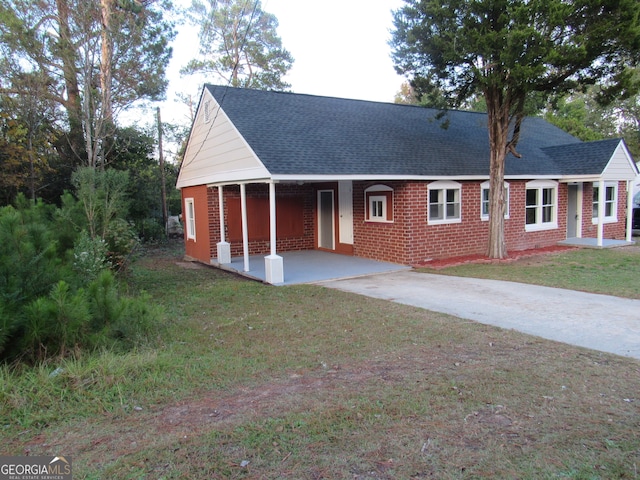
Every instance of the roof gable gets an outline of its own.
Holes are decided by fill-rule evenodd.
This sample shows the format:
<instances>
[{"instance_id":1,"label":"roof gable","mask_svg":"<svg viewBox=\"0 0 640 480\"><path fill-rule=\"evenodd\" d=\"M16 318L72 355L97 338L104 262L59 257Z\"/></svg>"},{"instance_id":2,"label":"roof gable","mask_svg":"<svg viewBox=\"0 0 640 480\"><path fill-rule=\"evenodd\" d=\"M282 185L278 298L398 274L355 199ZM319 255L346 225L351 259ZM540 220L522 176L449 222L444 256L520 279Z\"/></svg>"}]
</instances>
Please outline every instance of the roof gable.
<instances>
[{"instance_id":1,"label":"roof gable","mask_svg":"<svg viewBox=\"0 0 640 480\"><path fill-rule=\"evenodd\" d=\"M202 95L210 95L221 106L214 123L229 122L254 157L254 167L264 168L258 173L271 178L294 176L361 176L399 178L441 178L445 177L468 178L489 178L489 145L485 112L449 111L444 119L439 119L439 111L422 107L277 92L272 92L207 85ZM507 155L505 173L507 177L528 177L580 175L601 175L612 158L617 140L585 143L540 118L529 117L524 120L517 150L523 158ZM189 145L192 162L204 165L211 162L223 168L214 147L198 149ZM223 138L213 126L205 142L216 142ZM203 141L191 136L189 144ZM242 170L236 169L234 175L239 176Z\"/></svg>"},{"instance_id":2,"label":"roof gable","mask_svg":"<svg viewBox=\"0 0 640 480\"><path fill-rule=\"evenodd\" d=\"M187 144L177 183L177 189L187 186L269 178L269 173L261 161L244 139L219 105L216 99L205 89L202 95L195 119Z\"/></svg>"},{"instance_id":3,"label":"roof gable","mask_svg":"<svg viewBox=\"0 0 640 480\"><path fill-rule=\"evenodd\" d=\"M562 166L562 174L579 176L590 175L597 175L610 180L632 179L637 173L633 160L623 140L619 139L607 139L602 141L584 142L542 148L543 152L550 156L556 163Z\"/></svg>"}]
</instances>

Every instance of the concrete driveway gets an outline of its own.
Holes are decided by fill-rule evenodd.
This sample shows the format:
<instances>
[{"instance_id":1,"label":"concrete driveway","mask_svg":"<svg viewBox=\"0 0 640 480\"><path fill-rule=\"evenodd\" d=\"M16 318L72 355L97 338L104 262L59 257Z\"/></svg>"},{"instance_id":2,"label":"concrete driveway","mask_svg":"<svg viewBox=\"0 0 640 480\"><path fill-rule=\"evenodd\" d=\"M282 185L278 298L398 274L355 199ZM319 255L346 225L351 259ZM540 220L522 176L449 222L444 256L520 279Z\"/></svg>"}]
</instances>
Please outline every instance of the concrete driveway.
<instances>
[{"instance_id":1,"label":"concrete driveway","mask_svg":"<svg viewBox=\"0 0 640 480\"><path fill-rule=\"evenodd\" d=\"M640 359L640 301L609 296L502 281L456 277L406 271L331 281L320 283L328 287L432 310L553 340L601 351Z\"/></svg>"}]
</instances>

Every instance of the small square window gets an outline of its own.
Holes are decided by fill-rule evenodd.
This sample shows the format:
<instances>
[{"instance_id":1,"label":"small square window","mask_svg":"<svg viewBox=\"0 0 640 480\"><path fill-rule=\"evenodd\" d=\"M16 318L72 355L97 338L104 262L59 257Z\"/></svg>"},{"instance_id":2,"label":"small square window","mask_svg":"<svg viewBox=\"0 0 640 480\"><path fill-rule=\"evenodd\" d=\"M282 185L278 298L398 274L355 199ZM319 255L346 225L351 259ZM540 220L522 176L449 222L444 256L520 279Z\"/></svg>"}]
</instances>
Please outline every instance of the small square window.
<instances>
[{"instance_id":1,"label":"small square window","mask_svg":"<svg viewBox=\"0 0 640 480\"><path fill-rule=\"evenodd\" d=\"M375 222L381 222L388 223L393 222L393 191L391 188L384 185L376 185L365 189L365 196L366 206L365 219L366 221Z\"/></svg>"}]
</instances>

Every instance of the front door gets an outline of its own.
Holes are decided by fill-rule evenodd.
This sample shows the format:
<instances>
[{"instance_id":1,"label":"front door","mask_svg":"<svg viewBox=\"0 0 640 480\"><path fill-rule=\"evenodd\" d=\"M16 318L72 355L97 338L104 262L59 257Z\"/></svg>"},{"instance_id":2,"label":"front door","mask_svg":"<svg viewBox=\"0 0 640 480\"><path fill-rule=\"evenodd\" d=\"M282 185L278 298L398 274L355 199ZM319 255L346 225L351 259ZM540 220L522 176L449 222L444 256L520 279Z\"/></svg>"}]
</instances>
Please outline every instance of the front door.
<instances>
[{"instance_id":1,"label":"front door","mask_svg":"<svg viewBox=\"0 0 640 480\"><path fill-rule=\"evenodd\" d=\"M342 181L335 184L325 184L317 192L317 242L318 248L334 251L343 254L353 255L354 232L353 227L353 189L351 181Z\"/></svg>"},{"instance_id":2,"label":"front door","mask_svg":"<svg viewBox=\"0 0 640 480\"><path fill-rule=\"evenodd\" d=\"M576 238L582 236L581 225L582 207L581 209L582 193L582 184L569 184L568 187L567 221L567 238Z\"/></svg>"}]
</instances>

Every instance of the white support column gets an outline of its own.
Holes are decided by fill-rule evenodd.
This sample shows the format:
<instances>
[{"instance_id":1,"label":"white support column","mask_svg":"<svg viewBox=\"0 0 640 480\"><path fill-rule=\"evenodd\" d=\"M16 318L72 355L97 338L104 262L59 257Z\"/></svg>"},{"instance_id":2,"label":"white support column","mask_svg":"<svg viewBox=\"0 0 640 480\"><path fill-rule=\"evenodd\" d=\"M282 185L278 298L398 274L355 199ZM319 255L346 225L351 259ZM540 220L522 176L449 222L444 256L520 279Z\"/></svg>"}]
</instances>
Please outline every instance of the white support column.
<instances>
[{"instance_id":1,"label":"white support column","mask_svg":"<svg viewBox=\"0 0 640 480\"><path fill-rule=\"evenodd\" d=\"M603 179L601 179L598 184L598 213L597 236L597 247L603 247L604 229L605 202L605 183Z\"/></svg>"},{"instance_id":2,"label":"white support column","mask_svg":"<svg viewBox=\"0 0 640 480\"><path fill-rule=\"evenodd\" d=\"M632 233L633 211L633 182L627 181L626 183L627 205L626 241L631 243L632 239Z\"/></svg>"},{"instance_id":3,"label":"white support column","mask_svg":"<svg viewBox=\"0 0 640 480\"><path fill-rule=\"evenodd\" d=\"M219 207L220 229L220 241L217 245L217 260L219 264L230 264L231 260L230 243L226 242L225 233L224 211L223 186L218 186Z\"/></svg>"},{"instance_id":4,"label":"white support column","mask_svg":"<svg viewBox=\"0 0 640 480\"><path fill-rule=\"evenodd\" d=\"M249 256L248 233L247 210L246 193L246 184L240 184L241 202L242 231L243 241L244 272L249 272Z\"/></svg>"},{"instance_id":5,"label":"white support column","mask_svg":"<svg viewBox=\"0 0 640 480\"><path fill-rule=\"evenodd\" d=\"M267 283L274 284L284 283L283 258L276 254L277 235L276 226L276 204L275 183L271 182L269 185L270 227L270 255L265 257L265 279Z\"/></svg>"}]
</instances>

